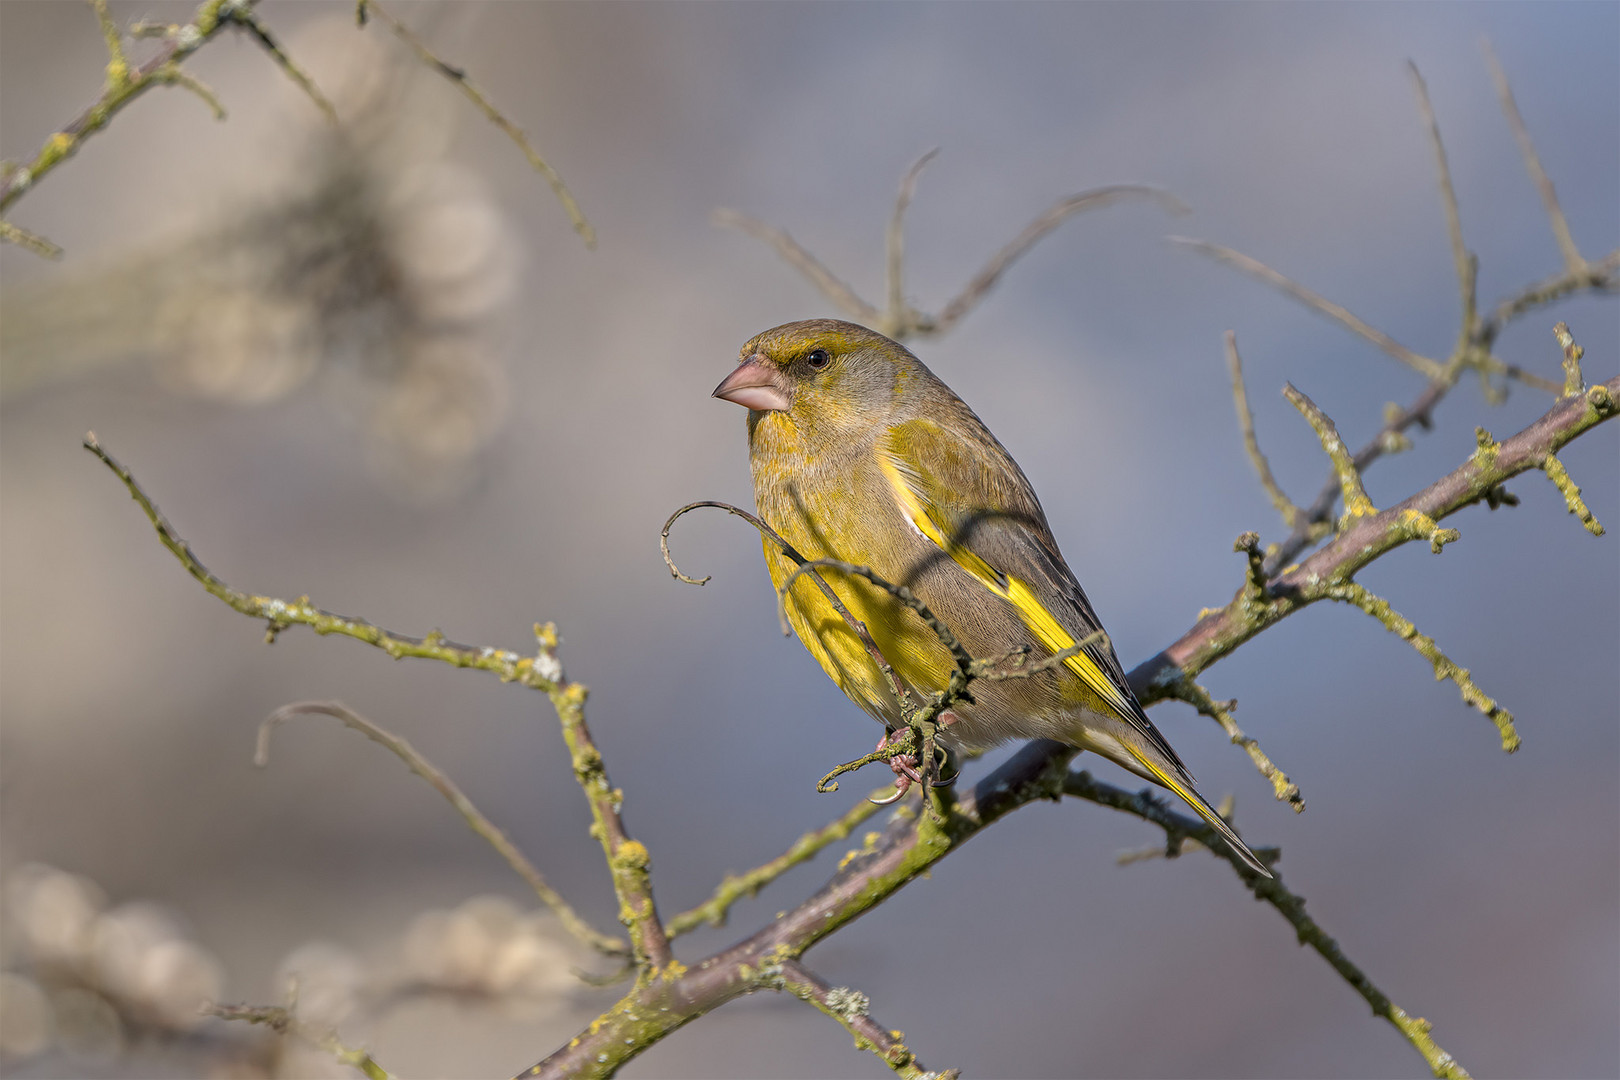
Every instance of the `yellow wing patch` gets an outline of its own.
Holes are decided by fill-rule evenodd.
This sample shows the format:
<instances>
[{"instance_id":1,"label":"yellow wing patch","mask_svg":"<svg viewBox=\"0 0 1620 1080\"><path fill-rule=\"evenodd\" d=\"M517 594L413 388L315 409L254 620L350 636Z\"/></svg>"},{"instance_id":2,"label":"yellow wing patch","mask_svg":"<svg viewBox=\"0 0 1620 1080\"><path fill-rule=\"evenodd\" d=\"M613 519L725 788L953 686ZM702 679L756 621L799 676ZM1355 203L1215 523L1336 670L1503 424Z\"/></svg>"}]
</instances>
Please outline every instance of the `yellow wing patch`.
<instances>
[{"instance_id":1,"label":"yellow wing patch","mask_svg":"<svg viewBox=\"0 0 1620 1080\"><path fill-rule=\"evenodd\" d=\"M907 469L889 453L879 453L879 463L907 517L922 535L993 593L1012 604L1025 624L1052 653L1075 648L1076 641L1040 602L1026 583L1014 577L1000 573L972 551L948 538L907 477ZM1065 665L1123 718L1129 718L1133 713L1125 696L1093 659L1084 652L1078 652L1065 658Z\"/></svg>"}]
</instances>

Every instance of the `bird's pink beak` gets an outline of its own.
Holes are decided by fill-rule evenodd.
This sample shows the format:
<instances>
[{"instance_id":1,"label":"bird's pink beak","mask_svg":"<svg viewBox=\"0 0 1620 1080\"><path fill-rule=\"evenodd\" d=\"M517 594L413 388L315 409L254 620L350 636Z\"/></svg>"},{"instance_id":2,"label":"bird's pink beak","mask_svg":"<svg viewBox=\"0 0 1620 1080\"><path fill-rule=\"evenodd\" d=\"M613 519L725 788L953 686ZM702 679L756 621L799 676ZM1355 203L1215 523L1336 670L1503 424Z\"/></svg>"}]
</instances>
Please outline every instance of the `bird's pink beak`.
<instances>
[{"instance_id":1,"label":"bird's pink beak","mask_svg":"<svg viewBox=\"0 0 1620 1080\"><path fill-rule=\"evenodd\" d=\"M716 387L712 396L726 400L756 411L785 411L790 407L791 398L786 380L778 368L758 353L744 361Z\"/></svg>"}]
</instances>

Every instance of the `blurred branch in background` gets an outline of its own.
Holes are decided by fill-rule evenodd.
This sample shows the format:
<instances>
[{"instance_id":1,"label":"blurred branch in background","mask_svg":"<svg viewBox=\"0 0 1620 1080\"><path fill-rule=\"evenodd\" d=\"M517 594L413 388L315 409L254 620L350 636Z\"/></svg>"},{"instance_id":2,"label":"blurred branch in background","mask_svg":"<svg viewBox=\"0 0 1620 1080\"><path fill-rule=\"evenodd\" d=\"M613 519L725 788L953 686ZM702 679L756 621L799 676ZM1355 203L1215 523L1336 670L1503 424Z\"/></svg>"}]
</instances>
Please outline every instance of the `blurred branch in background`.
<instances>
[{"instance_id":1,"label":"blurred branch in background","mask_svg":"<svg viewBox=\"0 0 1620 1080\"><path fill-rule=\"evenodd\" d=\"M863 299L787 232L735 210L718 209L712 217L717 226L735 228L772 248L782 260L805 276L842 314L901 342L916 336L937 336L949 331L988 295L1006 271L1033 246L1074 215L1135 198L1155 203L1171 215L1188 213L1186 205L1167 191L1146 185L1111 185L1062 199L1030 223L1016 237L995 253L960 293L935 314L920 311L906 302L903 281L903 222L921 172L939 152L937 148L919 157L902 179L886 235L887 303L881 310Z\"/></svg>"},{"instance_id":2,"label":"blurred branch in background","mask_svg":"<svg viewBox=\"0 0 1620 1080\"><path fill-rule=\"evenodd\" d=\"M209 218L145 249L6 290L0 324L0 392L10 401L31 390L137 360L150 361L164 384L178 392L243 406L266 405L312 384L358 418L368 435L370 464L395 491L418 499L458 492L506 418L505 381L492 339L515 285L519 259L506 216L479 181L449 156L454 116L428 99L413 66L335 18L319 20L289 51L246 3L210 0L187 25L134 24L133 35L163 42L155 58L133 69L124 57L122 35L99 0L94 6L111 50L108 84L96 105L50 140L32 165L10 170L0 184L0 210L8 208L149 85L187 85L224 115L216 97L177 65L228 24L245 29L321 107L330 122L314 124L304 115L289 118L298 146L273 166L252 163L277 181L225 188L224 202ZM588 245L595 236L561 179L518 128L454 67L436 57L409 28L368 0L360 6L386 23L428 67L452 80L520 149L553 188ZM343 58L328 99L292 53Z\"/></svg>"}]
</instances>

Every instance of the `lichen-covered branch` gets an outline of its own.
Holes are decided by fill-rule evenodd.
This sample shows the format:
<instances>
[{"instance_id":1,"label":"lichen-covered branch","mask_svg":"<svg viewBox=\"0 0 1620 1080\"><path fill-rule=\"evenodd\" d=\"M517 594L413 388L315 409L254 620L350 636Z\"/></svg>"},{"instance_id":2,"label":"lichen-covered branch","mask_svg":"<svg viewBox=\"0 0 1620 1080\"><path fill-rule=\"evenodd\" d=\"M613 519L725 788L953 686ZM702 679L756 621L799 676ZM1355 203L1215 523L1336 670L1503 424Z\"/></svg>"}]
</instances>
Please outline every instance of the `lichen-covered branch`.
<instances>
[{"instance_id":1,"label":"lichen-covered branch","mask_svg":"<svg viewBox=\"0 0 1620 1080\"><path fill-rule=\"evenodd\" d=\"M629 950L624 940L602 934L577 914L571 906L545 881L543 875L499 827L489 820L449 777L404 739L337 702L308 701L289 704L276 710L261 723L254 758L255 766L264 767L268 762L269 740L274 727L297 715L323 715L332 717L393 753L445 798L475 833L485 840L529 885L539 899L555 914L566 931L587 946L609 956L625 956Z\"/></svg>"},{"instance_id":2,"label":"lichen-covered branch","mask_svg":"<svg viewBox=\"0 0 1620 1080\"><path fill-rule=\"evenodd\" d=\"M1477 297L1478 261L1466 248L1445 150L1422 76L1413 64L1410 69L1420 114L1435 155L1437 178L1462 301L1460 328L1451 354L1444 362L1420 355L1258 261L1219 245L1193 240L1182 241L1198 251L1236 267L1339 322L1403 362L1428 375L1428 384L1410 406L1390 407L1384 426L1352 459L1357 470L1364 470L1381 456L1410 445L1404 433L1415 424L1428 429L1433 410L1468 368L1478 371L1488 401L1499 401L1502 393L1488 381L1491 376L1509 378L1551 393L1571 393L1567 379L1563 385L1495 357L1491 350L1502 329L1513 320L1537 308L1582 291L1615 292L1620 285L1620 250L1594 262L1580 258L1572 242L1559 241L1566 257L1564 269L1547 280L1527 286L1482 317ZM1341 488L1337 469L1312 503L1291 526L1291 535L1268 550L1267 573L1275 573L1332 531L1327 526ZM1533 176L1545 179L1511 99L1511 93L1492 56L1493 75ZM1567 227L1548 181L1541 191L1556 233L1567 237Z\"/></svg>"},{"instance_id":3,"label":"lichen-covered branch","mask_svg":"<svg viewBox=\"0 0 1620 1080\"><path fill-rule=\"evenodd\" d=\"M538 648L535 657L522 657L506 650L454 644L435 631L422 639L396 634L363 620L320 610L305 597L292 602L245 593L220 580L201 563L129 472L100 446L93 433L87 435L83 445L119 477L158 533L162 542L205 589L238 612L268 622L267 641L291 625L306 625L320 634L341 634L376 646L395 658L422 657L489 672L547 694L556 711L571 755L574 773L586 796L593 815L592 834L600 841L611 870L622 921L630 932L631 944L645 979L647 970L670 964L669 946L652 897L648 848L630 837L620 816L624 794L610 785L602 760L583 717L587 687L567 680L556 654L558 639L554 626L535 626Z\"/></svg>"},{"instance_id":4,"label":"lichen-covered branch","mask_svg":"<svg viewBox=\"0 0 1620 1080\"><path fill-rule=\"evenodd\" d=\"M1433 1041L1429 1022L1398 1007L1344 953L1336 941L1306 913L1304 899L1289 890L1273 864L1273 876L1268 879L1256 873L1224 845L1216 842L1215 831L1203 822L1175 812L1147 791L1134 794L1093 779L1086 771L1070 772L1064 779L1062 792L1136 816L1164 828L1167 839L1166 853L1173 856L1182 850L1182 839L1196 839L1204 850L1229 862L1253 894L1273 907L1294 927L1300 944L1308 944L1371 1005L1374 1014L1388 1020L1426 1060L1434 1076L1451 1080L1467 1080L1469 1075L1458 1061ZM1256 852L1265 857L1264 848Z\"/></svg>"},{"instance_id":5,"label":"lichen-covered branch","mask_svg":"<svg viewBox=\"0 0 1620 1080\"><path fill-rule=\"evenodd\" d=\"M1323 547L1301 563L1284 568L1268 585L1268 602L1259 606L1246 602L1242 591L1226 606L1209 613L1175 643L1132 673L1148 685L1137 693L1146 703L1169 696L1168 685L1197 673L1271 625L1307 604L1326 597L1330 587L1350 580L1359 569L1397 547L1417 538L1437 542L1437 522L1476 502L1487 501L1506 480L1530 469L1541 469L1549 456L1582 434L1615 415L1620 397L1620 376L1589 387L1583 395L1561 399L1537 421L1510 438L1491 445L1489 453L1477 449L1462 466L1397 505L1351 522Z\"/></svg>"},{"instance_id":6,"label":"lichen-covered branch","mask_svg":"<svg viewBox=\"0 0 1620 1080\"><path fill-rule=\"evenodd\" d=\"M1232 743L1244 749L1257 769L1271 783L1276 799L1289 803L1296 812L1304 811L1305 803L1298 785L1270 760L1254 738L1248 736L1239 728L1231 714L1236 705L1236 700L1217 702L1208 690L1189 677L1169 687L1168 696L1192 706L1200 713L1216 721L1226 733Z\"/></svg>"},{"instance_id":7,"label":"lichen-covered branch","mask_svg":"<svg viewBox=\"0 0 1620 1080\"><path fill-rule=\"evenodd\" d=\"M1374 515L1378 512L1367 495L1359 472L1334 423L1310 398L1290 384L1286 384L1283 393L1313 427L1331 461L1340 486L1344 512L1340 525L1341 530L1357 519Z\"/></svg>"},{"instance_id":8,"label":"lichen-covered branch","mask_svg":"<svg viewBox=\"0 0 1620 1080\"><path fill-rule=\"evenodd\" d=\"M95 10L110 49L107 81L98 99L80 115L48 138L31 162L0 176L0 215L6 212L22 195L57 166L75 154L84 141L102 129L117 114L152 87L169 84L172 80L157 77L168 65L177 64L219 33L231 20L231 12L241 5L240 0L206 0L197 7L191 21L178 29L152 58L131 71L123 55L122 44L103 4ZM0 233L0 238L15 239L13 233Z\"/></svg>"},{"instance_id":9,"label":"lichen-covered branch","mask_svg":"<svg viewBox=\"0 0 1620 1080\"><path fill-rule=\"evenodd\" d=\"M1468 669L1459 666L1442 652L1432 638L1421 633L1412 622L1393 609L1387 601L1355 582L1343 582L1331 586L1323 593L1327 598L1356 606L1399 637L1411 644L1433 667L1436 680L1449 679L1456 684L1464 702L1477 709L1493 722L1498 729L1504 750L1512 754L1522 743L1515 729L1512 714L1477 686Z\"/></svg>"},{"instance_id":10,"label":"lichen-covered branch","mask_svg":"<svg viewBox=\"0 0 1620 1080\"><path fill-rule=\"evenodd\" d=\"M855 1048L873 1053L899 1076L908 1080L957 1080L961 1071L954 1069L941 1071L925 1070L917 1063L915 1055L903 1041L903 1032L886 1029L871 1018L869 997L848 987L833 987L795 961L781 962L779 979L781 990L792 994L842 1025L853 1036Z\"/></svg>"},{"instance_id":11,"label":"lichen-covered branch","mask_svg":"<svg viewBox=\"0 0 1620 1080\"><path fill-rule=\"evenodd\" d=\"M731 907L739 900L756 895L761 889L792 868L809 860L826 847L846 838L881 808L874 802L862 799L836 820L821 828L804 834L780 856L742 874L727 874L711 897L700 905L671 917L666 928L671 940L702 925L725 926Z\"/></svg>"}]
</instances>

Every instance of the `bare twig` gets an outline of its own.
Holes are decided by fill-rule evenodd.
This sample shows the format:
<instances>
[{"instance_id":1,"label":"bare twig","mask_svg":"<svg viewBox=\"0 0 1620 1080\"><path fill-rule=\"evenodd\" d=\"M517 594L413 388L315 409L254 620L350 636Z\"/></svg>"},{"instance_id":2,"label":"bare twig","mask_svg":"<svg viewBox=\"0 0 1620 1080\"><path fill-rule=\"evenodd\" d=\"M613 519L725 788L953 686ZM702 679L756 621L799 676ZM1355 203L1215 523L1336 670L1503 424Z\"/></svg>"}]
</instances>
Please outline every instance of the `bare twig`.
<instances>
[{"instance_id":1,"label":"bare twig","mask_svg":"<svg viewBox=\"0 0 1620 1080\"><path fill-rule=\"evenodd\" d=\"M932 150L912 166L903 180L886 236L888 307L882 310L862 298L786 232L733 210L717 210L712 218L716 225L733 227L769 245L786 262L810 280L824 296L849 318L868 325L897 340L941 334L952 328L986 296L1012 264L1049 233L1075 214L1137 197L1158 203L1170 213L1186 213L1187 207L1167 191L1144 185L1114 185L1078 194L1059 201L1027 226L1021 233L992 256L975 277L935 316L906 305L903 290L903 246L900 226L912 196L918 174L938 151Z\"/></svg>"},{"instance_id":2,"label":"bare twig","mask_svg":"<svg viewBox=\"0 0 1620 1080\"><path fill-rule=\"evenodd\" d=\"M733 228L764 243L775 251L779 257L810 280L828 301L850 318L861 323L876 325L881 319L880 311L860 298L851 287L837 277L812 254L785 231L736 210L722 208L714 211L710 218L715 226Z\"/></svg>"},{"instance_id":3,"label":"bare twig","mask_svg":"<svg viewBox=\"0 0 1620 1080\"><path fill-rule=\"evenodd\" d=\"M1292 297L1311 309L1323 314L1372 343L1395 359L1430 379L1434 379L1442 375L1444 368L1440 362L1414 352L1365 322L1343 307L1324 298L1249 256L1215 243L1186 237L1172 236L1170 240L1238 269Z\"/></svg>"},{"instance_id":4,"label":"bare twig","mask_svg":"<svg viewBox=\"0 0 1620 1080\"><path fill-rule=\"evenodd\" d=\"M705 507L721 509L750 523L789 560L802 567L807 561L771 527L753 514L727 503L707 500L689 504L677 510L666 522L661 532L660 541L664 561L674 577L680 581L701 586L711 579L707 576L700 579L688 576L679 570L671 556L668 544L669 532L676 520L692 510ZM860 641L891 687L903 708L910 709L912 700L911 691L899 677L862 621L855 618L819 573L811 573L811 577L830 604ZM784 621L783 634L790 632Z\"/></svg>"},{"instance_id":5,"label":"bare twig","mask_svg":"<svg viewBox=\"0 0 1620 1080\"><path fill-rule=\"evenodd\" d=\"M215 1005L204 1006L204 1013L226 1020L266 1026L283 1035L291 1034L327 1052L341 1064L354 1068L370 1080L390 1080L390 1075L367 1051L349 1047L340 1041L334 1031L316 1032L297 1018L291 1009L283 1006Z\"/></svg>"},{"instance_id":6,"label":"bare twig","mask_svg":"<svg viewBox=\"0 0 1620 1080\"><path fill-rule=\"evenodd\" d=\"M284 50L266 25L257 16L246 3L226 3L223 11L230 20L238 24L254 37L273 60L295 84L304 92L332 124L338 124L338 118L335 108L320 90L313 80Z\"/></svg>"},{"instance_id":7,"label":"bare twig","mask_svg":"<svg viewBox=\"0 0 1620 1080\"><path fill-rule=\"evenodd\" d=\"M1267 459L1259 447L1243 376L1241 357L1236 346L1235 333L1228 330L1225 336L1226 351L1235 404L1246 451L1264 489L1290 529L1300 528L1306 519L1305 511L1294 503L1282 490L1273 475Z\"/></svg>"},{"instance_id":8,"label":"bare twig","mask_svg":"<svg viewBox=\"0 0 1620 1080\"><path fill-rule=\"evenodd\" d=\"M653 901L648 848L628 835L621 814L623 794L610 784L600 752L595 747L584 718L585 686L567 680L556 654L558 641L555 627L536 624L537 654L525 658L509 651L453 644L436 632L419 639L391 633L366 621L320 610L303 597L291 603L235 590L205 568L125 467L112 458L90 433L83 445L119 477L159 534L160 540L205 589L239 613L268 621L267 640L293 624L307 625L320 634L342 634L374 645L394 657L423 657L490 672L547 694L556 711L571 755L574 773L593 812L592 835L598 839L607 857L620 907L620 920L628 927L637 962L646 970L666 968L673 958Z\"/></svg>"},{"instance_id":9,"label":"bare twig","mask_svg":"<svg viewBox=\"0 0 1620 1080\"><path fill-rule=\"evenodd\" d=\"M917 181L922 171L939 153L937 146L923 154L909 169L900 183L895 206L886 237L888 303L883 322L893 326L902 325L909 317L904 297L903 280L904 259L903 222L906 211L914 195Z\"/></svg>"},{"instance_id":10,"label":"bare twig","mask_svg":"<svg viewBox=\"0 0 1620 1080\"><path fill-rule=\"evenodd\" d=\"M1294 928L1302 944L1308 944L1369 1003L1375 1015L1388 1020L1423 1057L1436 1077L1465 1080L1470 1076L1459 1062L1432 1040L1430 1023L1397 1007L1343 951L1336 940L1325 932L1306 912L1304 898L1290 891L1273 863L1273 877L1265 878L1246 865L1236 853L1218 841L1213 829L1202 821L1174 812L1147 791L1134 794L1093 779L1086 771L1068 773L1063 782L1064 793L1137 816L1166 830L1167 854L1181 851L1180 838L1192 838L1212 854L1229 862L1254 895L1276 909ZM1256 852L1265 857L1264 848Z\"/></svg>"},{"instance_id":11,"label":"bare twig","mask_svg":"<svg viewBox=\"0 0 1620 1080\"><path fill-rule=\"evenodd\" d=\"M1488 39L1481 39L1481 46L1503 110L1525 162L1528 171L1539 192L1567 271L1577 273L1587 265L1574 240L1552 182L1542 166L1517 105L1509 83Z\"/></svg>"},{"instance_id":12,"label":"bare twig","mask_svg":"<svg viewBox=\"0 0 1620 1080\"><path fill-rule=\"evenodd\" d=\"M366 25L369 13L377 15L399 39L412 49L423 63L448 79L498 128L517 145L531 165L549 184L587 248L595 248L596 242L595 231L557 171L539 153L522 129L506 117L470 79L462 68L450 64L436 56L413 31L374 0L357 0L356 13L358 26Z\"/></svg>"},{"instance_id":13,"label":"bare twig","mask_svg":"<svg viewBox=\"0 0 1620 1080\"><path fill-rule=\"evenodd\" d=\"M1123 184L1095 189L1062 199L1030 223L1021 233L992 256L974 278L926 325L917 327L919 333L941 334L949 330L984 298L1011 266L1046 236L1074 215L1132 199L1141 199L1156 203L1169 214L1179 215L1191 212L1184 202L1165 190L1147 185Z\"/></svg>"},{"instance_id":14,"label":"bare twig","mask_svg":"<svg viewBox=\"0 0 1620 1080\"><path fill-rule=\"evenodd\" d=\"M1388 602L1356 582L1341 582L1328 587L1323 594L1328 598L1353 605L1379 622L1388 630L1409 643L1432 664L1436 680L1449 679L1456 684L1464 702L1478 710L1493 722L1498 729L1504 750L1512 754L1520 747L1522 741L1516 731L1512 714L1480 689L1471 677L1471 673L1448 658L1431 638L1421 633L1412 622L1393 609Z\"/></svg>"},{"instance_id":15,"label":"bare twig","mask_svg":"<svg viewBox=\"0 0 1620 1080\"><path fill-rule=\"evenodd\" d=\"M1414 87L1420 112L1435 153L1438 179L1455 269L1461 292L1463 333L1472 331L1477 314L1477 262L1464 243L1456 194L1451 178L1447 157L1436 118L1429 98L1426 84L1415 63L1408 61L1408 68Z\"/></svg>"},{"instance_id":16,"label":"bare twig","mask_svg":"<svg viewBox=\"0 0 1620 1080\"><path fill-rule=\"evenodd\" d=\"M456 809L474 832L490 844L557 917L565 929L578 940L593 949L610 956L625 956L630 951L624 940L604 935L588 924L549 884L521 850L471 802L455 783L408 742L336 701L307 701L285 705L261 722L254 761L260 768L268 763L269 740L274 727L292 717L303 715L325 715L366 736L400 758L412 772L426 781Z\"/></svg>"},{"instance_id":17,"label":"bare twig","mask_svg":"<svg viewBox=\"0 0 1620 1080\"><path fill-rule=\"evenodd\" d=\"M780 856L742 874L727 874L713 895L702 904L672 917L667 924L667 932L672 939L704 925L717 926L725 925L731 907L742 898L755 896L764 887L790 869L809 860L826 847L848 837L861 824L882 808L870 800L861 800L842 816L828 825L804 834Z\"/></svg>"},{"instance_id":18,"label":"bare twig","mask_svg":"<svg viewBox=\"0 0 1620 1080\"><path fill-rule=\"evenodd\" d=\"M1216 721L1234 744L1243 749L1257 769L1271 784L1276 800L1288 802L1296 812L1302 812L1306 806L1299 786L1271 761L1255 739L1245 734L1238 726L1231 714L1237 701L1217 702L1207 690L1189 677L1170 688L1169 695L1192 706L1200 713Z\"/></svg>"}]
</instances>

